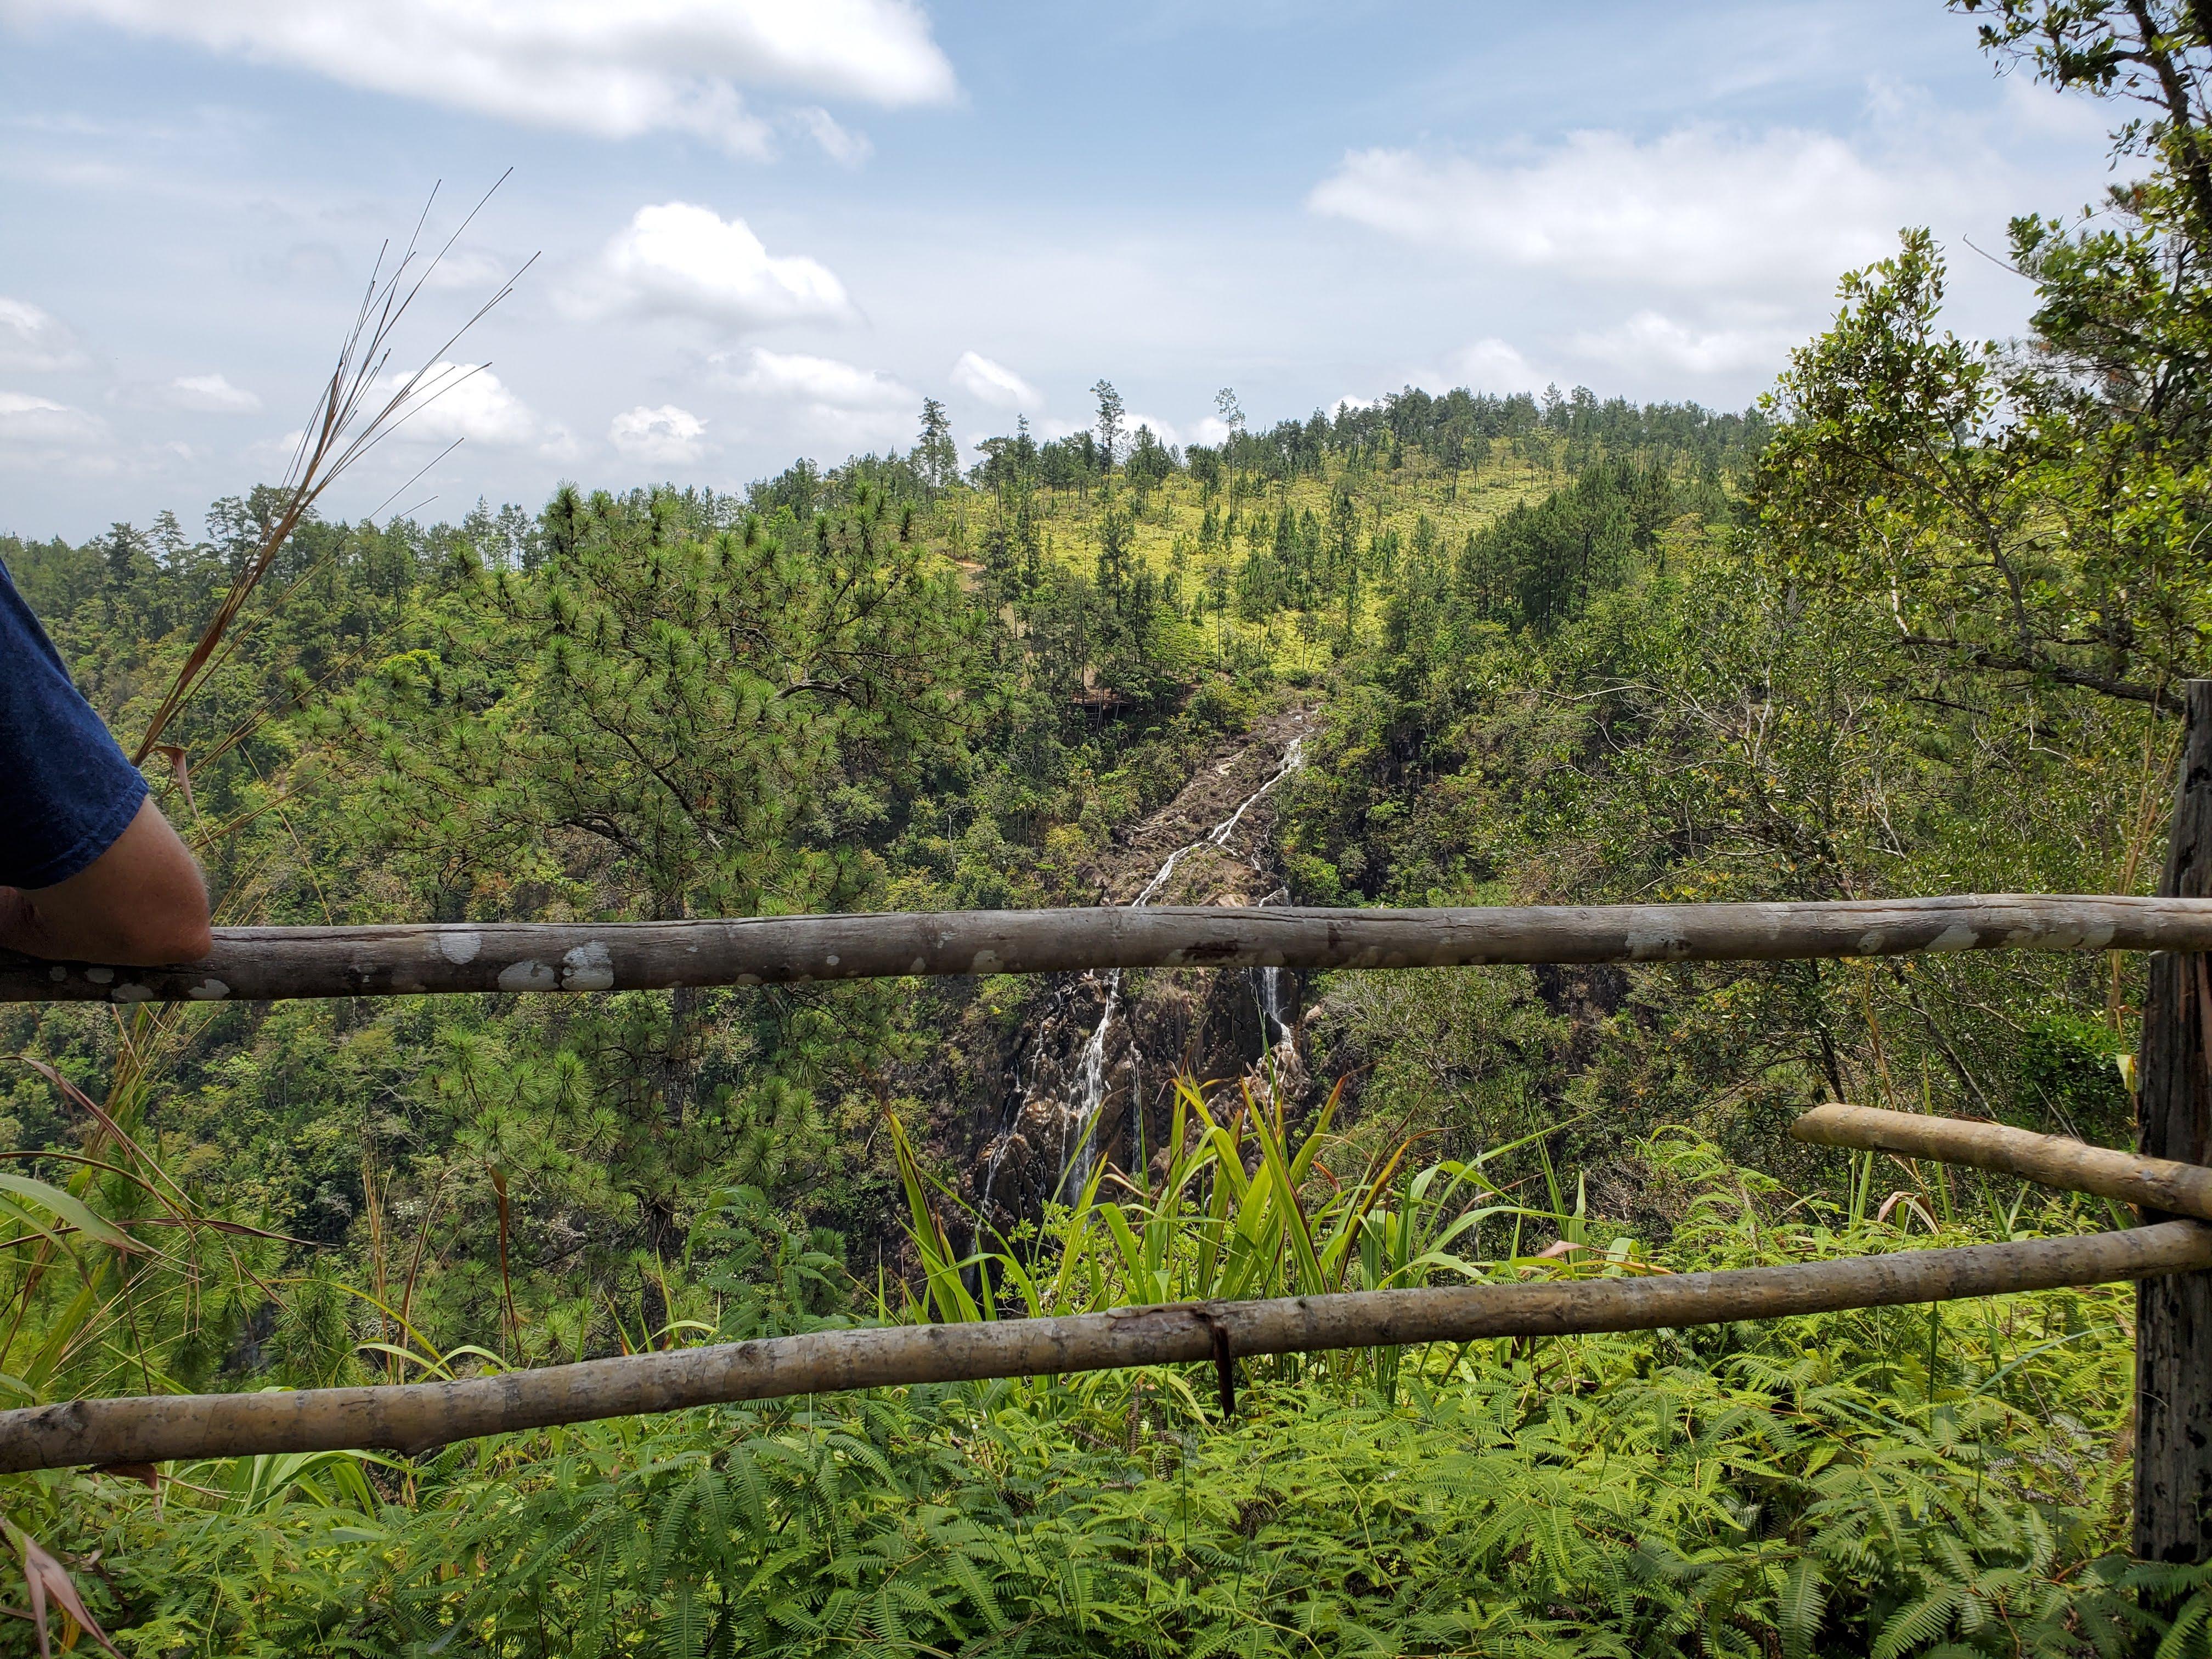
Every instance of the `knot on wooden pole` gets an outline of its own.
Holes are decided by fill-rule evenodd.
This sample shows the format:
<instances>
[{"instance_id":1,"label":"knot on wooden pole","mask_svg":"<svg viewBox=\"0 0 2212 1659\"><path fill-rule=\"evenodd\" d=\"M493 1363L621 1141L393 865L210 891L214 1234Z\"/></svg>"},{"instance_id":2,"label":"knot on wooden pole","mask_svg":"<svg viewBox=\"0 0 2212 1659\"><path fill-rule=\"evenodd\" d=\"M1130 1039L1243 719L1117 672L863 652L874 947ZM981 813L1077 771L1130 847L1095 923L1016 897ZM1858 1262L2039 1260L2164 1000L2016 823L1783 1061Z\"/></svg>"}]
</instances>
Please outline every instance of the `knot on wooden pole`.
<instances>
[{"instance_id":1,"label":"knot on wooden pole","mask_svg":"<svg viewBox=\"0 0 2212 1659\"><path fill-rule=\"evenodd\" d=\"M1212 1355L1216 1370L1218 1402L1224 1424L1236 1415L1236 1382L1234 1357L1227 1323L1216 1309L1202 1306L1194 1311L1209 1334Z\"/></svg>"}]
</instances>

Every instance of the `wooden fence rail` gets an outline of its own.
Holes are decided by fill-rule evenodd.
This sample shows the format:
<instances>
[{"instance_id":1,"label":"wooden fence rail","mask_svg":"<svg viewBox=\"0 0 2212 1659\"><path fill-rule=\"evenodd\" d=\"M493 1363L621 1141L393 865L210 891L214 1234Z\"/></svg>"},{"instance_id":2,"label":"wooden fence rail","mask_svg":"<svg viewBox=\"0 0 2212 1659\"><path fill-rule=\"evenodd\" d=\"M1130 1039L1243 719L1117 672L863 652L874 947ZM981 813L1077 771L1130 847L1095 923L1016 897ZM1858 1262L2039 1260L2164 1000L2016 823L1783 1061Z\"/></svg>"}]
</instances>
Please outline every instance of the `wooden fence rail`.
<instances>
[{"instance_id":1,"label":"wooden fence rail","mask_svg":"<svg viewBox=\"0 0 2212 1659\"><path fill-rule=\"evenodd\" d=\"M843 1389L1076 1372L1208 1360L1225 1369L1237 1356L1658 1328L2003 1294L2212 1268L2212 1226L2176 1220L2115 1232L1773 1267L1635 1278L1434 1287L1261 1300L1133 1306L1093 1314L979 1323L856 1328L612 1358L443 1382L222 1395L89 1400L0 1412L0 1473L79 1465L149 1464L182 1459L367 1448L417 1453L463 1438L629 1414Z\"/></svg>"},{"instance_id":2,"label":"wooden fence rail","mask_svg":"<svg viewBox=\"0 0 2212 1659\"><path fill-rule=\"evenodd\" d=\"M488 923L218 929L212 953L198 963L151 969L36 961L0 951L0 1001L186 1001L495 992L577 992L891 977L1155 968L1402 969L1474 964L1803 959L1978 950L2212 951L2212 897L1990 895L1849 902L1480 908L1412 910L1146 906L1031 911L867 914L646 923Z\"/></svg>"},{"instance_id":3,"label":"wooden fence rail","mask_svg":"<svg viewBox=\"0 0 2212 1659\"><path fill-rule=\"evenodd\" d=\"M1793 1138L1810 1144L1883 1152L2014 1176L2048 1187L2103 1196L2151 1212L2212 1220L2212 1168L2106 1148L1999 1124L1832 1103L1807 1111L1790 1126Z\"/></svg>"}]
</instances>

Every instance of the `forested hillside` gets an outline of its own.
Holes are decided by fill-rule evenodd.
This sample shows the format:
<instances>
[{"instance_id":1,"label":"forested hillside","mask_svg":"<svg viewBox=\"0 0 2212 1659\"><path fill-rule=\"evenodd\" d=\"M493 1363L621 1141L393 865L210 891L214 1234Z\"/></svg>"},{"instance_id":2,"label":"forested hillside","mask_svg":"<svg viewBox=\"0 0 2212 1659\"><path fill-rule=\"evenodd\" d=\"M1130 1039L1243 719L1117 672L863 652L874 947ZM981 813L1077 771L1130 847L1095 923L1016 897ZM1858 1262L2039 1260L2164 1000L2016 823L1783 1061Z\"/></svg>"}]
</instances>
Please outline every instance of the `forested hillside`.
<instances>
[{"instance_id":1,"label":"forested hillside","mask_svg":"<svg viewBox=\"0 0 2212 1659\"><path fill-rule=\"evenodd\" d=\"M969 481L932 465L928 427L911 455L787 472L737 497L672 490L621 499L563 491L538 514L479 512L458 526L307 525L257 592L226 665L165 736L185 757L172 806L197 832L228 922L635 917L1090 903L1120 835L1170 802L1212 749L1243 745L1271 709L1312 704L1410 599L1510 633L1524 608L1564 614L1626 580L1643 553L1729 516L1721 470L1748 465L1744 421L1577 400L1475 399L1463 393L1353 412L1173 457L1140 430L1107 471L1103 440L996 445ZM157 1035L162 1127L181 1135L216 1200L317 1245L367 1253L436 1194L462 1249L425 1251L409 1317L440 1348L483 1338L513 1297L521 1352L599 1352L665 1323L663 1261L720 1190L748 1185L877 1255L897 1248L887 1146L868 1132L887 1107L994 1118L1011 1087L998 1055L1054 993L1010 981L618 996L578 1006L285 1007L181 1015ZM142 727L276 493L216 506L195 543L172 520L83 545L11 546L8 563L118 732ZM60 1009L15 1033L92 1085L115 1065L112 1022ZM487 1278L499 1170L526 1271L505 1287ZM26 1145L57 1129L47 1083L10 1079L9 1111Z\"/></svg>"},{"instance_id":2,"label":"forested hillside","mask_svg":"<svg viewBox=\"0 0 2212 1659\"><path fill-rule=\"evenodd\" d=\"M126 746L147 728L228 592L246 600L148 766L209 872L221 923L671 918L1176 902L1416 906L2150 890L2163 849L2184 678L2210 672L2204 257L2212 238L2198 25L2096 7L1994 11L1988 49L2068 88L2154 100L2121 145L2144 173L2085 222L2018 220L2010 256L2039 296L2030 340L1987 347L1944 331L1945 253L1923 232L1842 285L1837 319L1743 414L1565 393L1402 392L1260 428L1223 392L1224 444L1168 447L1101 380L1092 430L1041 442L1024 425L963 460L934 401L906 452L793 466L742 489L559 490L441 525L307 518L256 574L285 495L273 486L74 544L0 538L0 555ZM11 1163L0 1401L423 1379L868 1321L988 1319L1178 1299L1781 1262L2107 1225L2101 1206L1787 1139L1790 1119L1823 1099L1981 1117L2125 1145L2142 969L2129 957L1972 953L1820 963L1004 976L725 989L6 1011L0 1147ZM2148 1632L2175 1656L2203 1649L2212 1591L2126 1559L2131 1298L2112 1287L1747 1326L1248 1361L1236 1420L1180 1368L807 1398L476 1441L407 1460L367 1452L0 1478L12 1534L54 1553L125 1653L2115 1654Z\"/></svg>"}]
</instances>

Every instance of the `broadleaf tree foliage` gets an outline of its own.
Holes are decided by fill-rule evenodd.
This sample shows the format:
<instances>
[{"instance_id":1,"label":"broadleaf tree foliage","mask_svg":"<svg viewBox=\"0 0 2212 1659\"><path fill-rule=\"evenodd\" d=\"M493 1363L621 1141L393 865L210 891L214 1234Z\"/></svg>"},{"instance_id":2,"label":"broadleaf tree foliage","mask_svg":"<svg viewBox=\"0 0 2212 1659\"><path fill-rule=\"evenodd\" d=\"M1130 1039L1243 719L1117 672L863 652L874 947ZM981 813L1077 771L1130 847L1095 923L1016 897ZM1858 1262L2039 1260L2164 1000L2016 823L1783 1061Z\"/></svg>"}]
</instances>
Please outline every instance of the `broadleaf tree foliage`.
<instances>
[{"instance_id":1,"label":"broadleaf tree foliage","mask_svg":"<svg viewBox=\"0 0 2212 1659\"><path fill-rule=\"evenodd\" d=\"M1958 9L1984 16L1984 46L2055 86L2148 105L2115 133L2115 160L2130 176L2076 222L2027 214L2012 223L2011 257L2038 289L2030 339L2009 347L1969 344L1942 330L1943 258L1925 231L1907 232L1898 256L1846 279L1837 327L1795 355L1772 402L1779 428L1753 490L1764 527L1793 576L1838 585L1889 607L1898 647L1922 674L1984 673L2067 686L2172 710L2176 680L2206 672L2212 524L2212 174L2211 36L2197 8L2130 1L1958 0Z\"/></svg>"}]
</instances>

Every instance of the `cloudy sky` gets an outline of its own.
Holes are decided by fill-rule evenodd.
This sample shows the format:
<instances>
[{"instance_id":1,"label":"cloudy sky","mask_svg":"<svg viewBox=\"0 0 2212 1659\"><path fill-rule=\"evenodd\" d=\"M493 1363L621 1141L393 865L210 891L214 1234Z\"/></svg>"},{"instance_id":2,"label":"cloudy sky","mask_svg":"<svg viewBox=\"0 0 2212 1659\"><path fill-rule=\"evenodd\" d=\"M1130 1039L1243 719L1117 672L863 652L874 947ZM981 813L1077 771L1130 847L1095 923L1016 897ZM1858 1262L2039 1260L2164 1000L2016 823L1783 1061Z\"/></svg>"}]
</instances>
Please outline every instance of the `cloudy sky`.
<instances>
[{"instance_id":1,"label":"cloudy sky","mask_svg":"<svg viewBox=\"0 0 2212 1659\"><path fill-rule=\"evenodd\" d=\"M1204 439L1222 385L1260 422L1410 384L1510 391L1585 383L1601 392L1741 407L1830 312L1837 275L1887 251L1900 225L1929 223L1953 253L1955 326L2003 335L2025 317L2025 285L1991 260L2013 213L2078 209L2106 179L2102 112L1992 73L1967 21L1927 0L1686 5L1131 0L1115 7L897 0L0 0L0 530L76 537L171 506L191 524L208 499L277 476L385 240L404 240L434 185L434 240L509 167L514 169L424 296L416 359L533 254L518 291L450 355L476 372L362 467L330 506L365 513L454 438L466 440L392 507L456 517L479 496L536 504L561 477L615 487L671 478L732 489L789 463L910 442L922 396L944 398L964 441L1011 428L1018 412L1048 433L1083 422L1100 375L1170 438Z\"/></svg>"}]
</instances>

